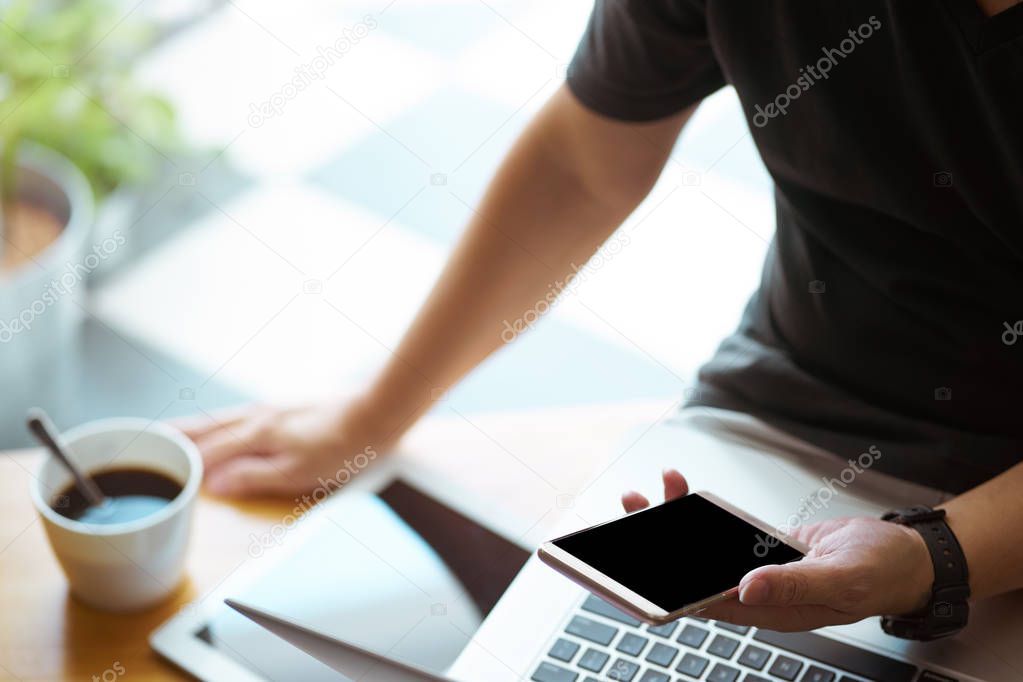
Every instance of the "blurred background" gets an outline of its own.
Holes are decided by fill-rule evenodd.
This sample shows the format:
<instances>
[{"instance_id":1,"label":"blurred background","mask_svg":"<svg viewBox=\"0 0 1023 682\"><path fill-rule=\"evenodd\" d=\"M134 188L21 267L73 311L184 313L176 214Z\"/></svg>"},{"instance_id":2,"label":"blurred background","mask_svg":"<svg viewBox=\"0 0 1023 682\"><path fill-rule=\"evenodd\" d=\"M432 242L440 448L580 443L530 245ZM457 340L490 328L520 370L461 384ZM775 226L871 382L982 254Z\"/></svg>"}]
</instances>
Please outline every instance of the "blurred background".
<instances>
[{"instance_id":1,"label":"blurred background","mask_svg":"<svg viewBox=\"0 0 1023 682\"><path fill-rule=\"evenodd\" d=\"M29 404L45 406L62 427L102 416L131 415L163 419L249 400L289 402L354 391L383 363L428 291L506 149L563 78L592 6L587 1L417 0L272 2L268 0L0 2L0 203L0 448L29 444L21 421ZM770 182L751 142L734 93L728 88L707 99L689 124L655 190L580 276L542 324L496 355L447 397L464 413L685 396L695 370L733 326L756 283L773 224Z\"/></svg>"}]
</instances>

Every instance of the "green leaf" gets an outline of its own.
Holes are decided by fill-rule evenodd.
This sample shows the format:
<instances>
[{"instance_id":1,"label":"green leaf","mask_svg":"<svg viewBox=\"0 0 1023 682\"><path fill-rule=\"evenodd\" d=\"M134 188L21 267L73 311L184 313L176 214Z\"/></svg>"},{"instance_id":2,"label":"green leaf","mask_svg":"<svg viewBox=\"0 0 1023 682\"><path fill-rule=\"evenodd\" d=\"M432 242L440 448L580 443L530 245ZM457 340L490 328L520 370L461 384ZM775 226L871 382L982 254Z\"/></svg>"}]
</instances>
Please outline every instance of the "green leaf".
<instances>
[{"instance_id":1,"label":"green leaf","mask_svg":"<svg viewBox=\"0 0 1023 682\"><path fill-rule=\"evenodd\" d=\"M69 2L10 0L0 12L0 143L7 151L16 148L22 140L30 140L57 150L78 166L90 181L97 196L102 196L121 184L144 181L162 165L161 153L173 153L182 147L173 106L164 97L139 85L129 69L155 33L153 27L123 15L124 9L105 0L80 0ZM0 167L4 181L11 177L10 167ZM0 188L8 198L9 188Z\"/></svg>"}]
</instances>

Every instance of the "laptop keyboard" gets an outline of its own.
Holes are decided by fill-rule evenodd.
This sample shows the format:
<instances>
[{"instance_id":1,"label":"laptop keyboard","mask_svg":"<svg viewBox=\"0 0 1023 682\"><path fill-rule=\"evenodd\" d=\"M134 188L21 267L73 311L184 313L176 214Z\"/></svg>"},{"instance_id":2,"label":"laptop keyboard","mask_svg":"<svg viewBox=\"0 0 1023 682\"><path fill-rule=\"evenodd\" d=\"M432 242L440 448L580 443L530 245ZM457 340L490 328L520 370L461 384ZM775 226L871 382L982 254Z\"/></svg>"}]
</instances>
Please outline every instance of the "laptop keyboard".
<instances>
[{"instance_id":1,"label":"laptop keyboard","mask_svg":"<svg viewBox=\"0 0 1023 682\"><path fill-rule=\"evenodd\" d=\"M696 680L715 682L904 682L934 679L910 664L812 633L782 633L691 617L659 626L648 626L594 595L588 595L562 631L557 635L530 679L534 682L690 682Z\"/></svg>"}]
</instances>

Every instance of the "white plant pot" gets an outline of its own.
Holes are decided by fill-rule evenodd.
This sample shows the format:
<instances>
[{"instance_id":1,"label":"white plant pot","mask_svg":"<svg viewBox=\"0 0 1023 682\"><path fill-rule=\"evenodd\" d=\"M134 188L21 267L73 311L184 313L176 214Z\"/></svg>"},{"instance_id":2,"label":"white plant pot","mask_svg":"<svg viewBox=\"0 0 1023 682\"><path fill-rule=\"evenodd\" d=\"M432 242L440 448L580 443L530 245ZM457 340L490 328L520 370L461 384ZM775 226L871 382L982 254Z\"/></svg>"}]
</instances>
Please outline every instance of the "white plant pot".
<instances>
[{"instance_id":1,"label":"white plant pot","mask_svg":"<svg viewBox=\"0 0 1023 682\"><path fill-rule=\"evenodd\" d=\"M59 415L67 410L68 387L74 384L76 343L83 314L80 306L86 285L88 246L93 219L94 205L91 188L81 172L63 156L40 146L25 144L19 152L16 192L19 199L46 208L65 225L59 237L42 252L15 270L0 274L0 387L0 448L11 439L11 429L20 427L27 406L39 404Z\"/></svg>"}]
</instances>

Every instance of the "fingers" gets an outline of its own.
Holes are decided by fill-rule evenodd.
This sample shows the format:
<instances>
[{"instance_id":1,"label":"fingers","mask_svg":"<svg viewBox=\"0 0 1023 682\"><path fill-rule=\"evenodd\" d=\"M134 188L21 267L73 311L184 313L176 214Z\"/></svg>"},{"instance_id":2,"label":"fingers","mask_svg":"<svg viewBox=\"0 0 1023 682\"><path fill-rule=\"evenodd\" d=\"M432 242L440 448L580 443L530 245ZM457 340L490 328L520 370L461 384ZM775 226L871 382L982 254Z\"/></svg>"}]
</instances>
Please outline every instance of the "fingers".
<instances>
[{"instance_id":1,"label":"fingers","mask_svg":"<svg viewBox=\"0 0 1023 682\"><path fill-rule=\"evenodd\" d=\"M662 477L664 485L664 498L666 501L687 495L689 491L688 483L682 474L678 471L674 469L664 469L662 473Z\"/></svg>"},{"instance_id":2,"label":"fingers","mask_svg":"<svg viewBox=\"0 0 1023 682\"><path fill-rule=\"evenodd\" d=\"M191 439L195 440L225 427L235 426L249 416L255 413L256 409L251 405L243 405L216 411L212 414L204 413L183 417L169 421L170 425L180 430Z\"/></svg>"},{"instance_id":3,"label":"fingers","mask_svg":"<svg viewBox=\"0 0 1023 682\"><path fill-rule=\"evenodd\" d=\"M750 572L739 583L739 601L746 606L768 606L783 607L805 605L826 605L842 611L853 607L858 587L848 571L838 564L812 558L807 558L790 564L765 566Z\"/></svg>"},{"instance_id":4,"label":"fingers","mask_svg":"<svg viewBox=\"0 0 1023 682\"><path fill-rule=\"evenodd\" d=\"M208 473L206 481L207 488L215 494L230 497L242 497L266 495L283 495L301 491L309 487L308 482L297 480L295 475L290 472L290 463L286 457L278 455L268 457L252 456L242 456L225 462Z\"/></svg>"},{"instance_id":5,"label":"fingers","mask_svg":"<svg viewBox=\"0 0 1023 682\"><path fill-rule=\"evenodd\" d=\"M858 619L823 605L808 605L784 607L774 606L746 606L733 598L715 603L697 614L699 617L780 631L807 631L830 625L850 623Z\"/></svg>"},{"instance_id":6,"label":"fingers","mask_svg":"<svg viewBox=\"0 0 1023 682\"><path fill-rule=\"evenodd\" d=\"M205 466L210 469L228 460L244 455L265 454L269 445L261 435L261 425L250 420L231 426L225 426L204 437L195 439Z\"/></svg>"},{"instance_id":7,"label":"fingers","mask_svg":"<svg viewBox=\"0 0 1023 682\"><path fill-rule=\"evenodd\" d=\"M639 493L634 491L626 492L622 497L622 505L627 513L631 513L645 508L649 506L649 501L646 497Z\"/></svg>"},{"instance_id":8,"label":"fingers","mask_svg":"<svg viewBox=\"0 0 1023 682\"><path fill-rule=\"evenodd\" d=\"M669 500L688 495L688 483L681 473L673 469L665 469L662 473L664 488L664 500ZM628 514L648 507L650 503L646 497L636 491L629 491L622 496L622 504Z\"/></svg>"}]
</instances>

